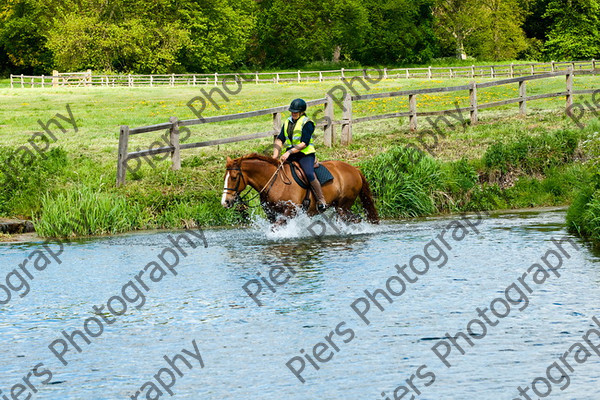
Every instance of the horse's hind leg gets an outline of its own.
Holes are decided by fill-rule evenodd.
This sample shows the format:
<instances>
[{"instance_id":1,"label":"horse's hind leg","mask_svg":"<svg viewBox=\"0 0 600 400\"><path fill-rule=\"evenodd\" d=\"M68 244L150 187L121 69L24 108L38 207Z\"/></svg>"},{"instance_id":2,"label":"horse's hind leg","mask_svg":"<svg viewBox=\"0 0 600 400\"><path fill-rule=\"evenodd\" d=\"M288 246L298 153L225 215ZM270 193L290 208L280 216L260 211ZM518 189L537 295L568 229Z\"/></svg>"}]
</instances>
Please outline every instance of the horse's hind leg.
<instances>
[{"instance_id":1,"label":"horse's hind leg","mask_svg":"<svg viewBox=\"0 0 600 400\"><path fill-rule=\"evenodd\" d=\"M360 217L351 212L351 207L353 202L342 201L336 206L336 211L338 215L342 221L347 222L357 223L361 221Z\"/></svg>"}]
</instances>

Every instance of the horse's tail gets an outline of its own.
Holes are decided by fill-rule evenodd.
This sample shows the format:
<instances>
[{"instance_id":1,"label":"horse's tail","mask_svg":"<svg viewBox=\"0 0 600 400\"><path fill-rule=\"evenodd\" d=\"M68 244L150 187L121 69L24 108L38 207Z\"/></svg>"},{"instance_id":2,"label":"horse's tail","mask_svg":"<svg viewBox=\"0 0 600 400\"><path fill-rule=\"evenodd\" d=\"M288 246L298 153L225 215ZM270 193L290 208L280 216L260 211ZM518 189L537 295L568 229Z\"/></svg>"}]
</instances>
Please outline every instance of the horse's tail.
<instances>
[{"instance_id":1,"label":"horse's tail","mask_svg":"<svg viewBox=\"0 0 600 400\"><path fill-rule=\"evenodd\" d=\"M374 203L373 196L368 183L364 175L359 171L361 178L362 182L362 186L359 195L362 205L365 210L368 221L375 224L379 224L379 217L376 209Z\"/></svg>"}]
</instances>

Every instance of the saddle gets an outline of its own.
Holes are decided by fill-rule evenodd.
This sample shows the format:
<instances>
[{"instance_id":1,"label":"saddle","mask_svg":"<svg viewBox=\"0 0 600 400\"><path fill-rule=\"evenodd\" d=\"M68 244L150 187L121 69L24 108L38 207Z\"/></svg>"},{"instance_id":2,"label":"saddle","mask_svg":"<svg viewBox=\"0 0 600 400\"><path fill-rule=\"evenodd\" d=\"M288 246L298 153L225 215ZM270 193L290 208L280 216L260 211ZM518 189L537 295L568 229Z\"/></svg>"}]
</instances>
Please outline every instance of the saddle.
<instances>
[{"instance_id":1,"label":"saddle","mask_svg":"<svg viewBox=\"0 0 600 400\"><path fill-rule=\"evenodd\" d=\"M291 173L294 179L299 186L304 189L308 189L310 186L305 174L300 165L297 161L292 161L294 162L290 162L290 167ZM319 181L323 185L333 180L333 176L330 172L325 166L320 163L315 163L315 169L314 167L315 176Z\"/></svg>"},{"instance_id":2,"label":"saddle","mask_svg":"<svg viewBox=\"0 0 600 400\"><path fill-rule=\"evenodd\" d=\"M289 162L291 173L296 183L302 188L306 190L306 194L302 204L302 207L305 212L310 206L310 199L311 187L306 175L300 165L297 161ZM321 164L316 162L314 170L316 179L323 185L333 180L333 176L329 170L325 166Z\"/></svg>"}]
</instances>

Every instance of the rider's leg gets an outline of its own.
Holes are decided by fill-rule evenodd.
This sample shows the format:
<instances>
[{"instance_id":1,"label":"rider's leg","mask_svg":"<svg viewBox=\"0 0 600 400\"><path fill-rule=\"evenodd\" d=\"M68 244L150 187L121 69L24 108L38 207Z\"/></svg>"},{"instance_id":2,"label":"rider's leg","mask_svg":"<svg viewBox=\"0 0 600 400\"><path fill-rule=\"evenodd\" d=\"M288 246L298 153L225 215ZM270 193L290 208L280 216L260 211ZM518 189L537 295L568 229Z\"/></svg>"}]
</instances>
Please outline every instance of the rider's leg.
<instances>
[{"instance_id":1,"label":"rider's leg","mask_svg":"<svg viewBox=\"0 0 600 400\"><path fill-rule=\"evenodd\" d=\"M317 199L317 208L319 212L324 211L327 207L320 183L316 178L314 172L314 165L315 157L314 153L309 155L306 155L299 160L299 162L308 179Z\"/></svg>"}]
</instances>

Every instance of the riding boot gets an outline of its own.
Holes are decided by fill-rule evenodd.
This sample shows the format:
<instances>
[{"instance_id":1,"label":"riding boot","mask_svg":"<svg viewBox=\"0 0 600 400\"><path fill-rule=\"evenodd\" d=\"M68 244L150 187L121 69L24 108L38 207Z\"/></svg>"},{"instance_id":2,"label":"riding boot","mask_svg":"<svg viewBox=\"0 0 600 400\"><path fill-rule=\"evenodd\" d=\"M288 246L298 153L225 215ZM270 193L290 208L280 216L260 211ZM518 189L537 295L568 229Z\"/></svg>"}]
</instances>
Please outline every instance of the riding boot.
<instances>
[{"instance_id":1,"label":"riding boot","mask_svg":"<svg viewBox=\"0 0 600 400\"><path fill-rule=\"evenodd\" d=\"M322 190L321 185L318 179L314 178L310 183L314 193L317 200L317 208L318 212L322 213L326 210L327 206Z\"/></svg>"}]
</instances>

